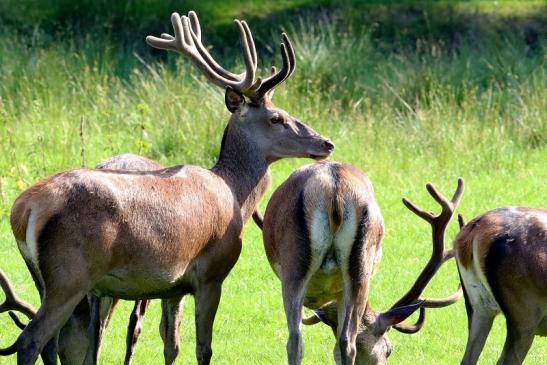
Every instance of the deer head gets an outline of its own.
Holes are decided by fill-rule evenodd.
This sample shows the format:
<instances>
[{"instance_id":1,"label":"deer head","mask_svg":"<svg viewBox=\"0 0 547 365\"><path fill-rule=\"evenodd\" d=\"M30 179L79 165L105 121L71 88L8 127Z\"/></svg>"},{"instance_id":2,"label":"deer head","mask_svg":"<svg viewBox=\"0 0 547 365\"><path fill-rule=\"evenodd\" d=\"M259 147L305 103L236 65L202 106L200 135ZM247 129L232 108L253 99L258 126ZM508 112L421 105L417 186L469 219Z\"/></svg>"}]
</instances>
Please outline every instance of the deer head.
<instances>
[{"instance_id":1,"label":"deer head","mask_svg":"<svg viewBox=\"0 0 547 365\"><path fill-rule=\"evenodd\" d=\"M149 36L145 39L149 45L156 48L176 51L187 56L195 65L212 83L225 89L225 105L232 114L225 132L223 142L230 138L243 138L255 147L255 152L259 153L269 162L286 157L308 157L316 159L326 158L332 151L335 146L328 140L318 134L312 129L273 104L272 99L274 88L293 74L296 64L294 49L287 35L283 33L280 48L283 64L279 71L272 66L272 74L264 79L256 78L257 62L257 55L253 38L250 29L245 21L234 20L239 31L245 71L239 74L235 74L225 69L215 61L201 40L201 27L196 13L191 10L186 17L173 12L171 19L175 35L162 34L160 38Z\"/></svg>"}]
</instances>

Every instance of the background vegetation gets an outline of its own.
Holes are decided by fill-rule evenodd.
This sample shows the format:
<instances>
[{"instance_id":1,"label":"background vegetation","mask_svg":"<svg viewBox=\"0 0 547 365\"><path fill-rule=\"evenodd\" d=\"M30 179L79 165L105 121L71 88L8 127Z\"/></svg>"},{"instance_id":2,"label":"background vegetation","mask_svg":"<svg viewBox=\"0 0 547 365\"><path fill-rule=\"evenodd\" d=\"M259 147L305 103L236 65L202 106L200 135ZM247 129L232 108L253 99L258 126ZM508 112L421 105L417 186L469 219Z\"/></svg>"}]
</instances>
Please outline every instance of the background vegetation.
<instances>
[{"instance_id":1,"label":"background vegetation","mask_svg":"<svg viewBox=\"0 0 547 365\"><path fill-rule=\"evenodd\" d=\"M223 92L208 84L183 57L149 49L143 40L146 35L170 31L169 13L197 9L207 41L216 57L231 68L241 68L236 34L230 21L235 17L247 19L256 37L263 72L274 62L280 63L277 49L281 28L287 31L295 44L298 60L296 75L276 91L275 102L337 143L332 159L357 165L370 175L387 225L382 267L373 280L370 300L375 309L386 309L410 286L431 251L429 227L405 209L399 199L405 195L421 205L437 210L423 187L430 180L449 196L459 175L465 177L467 189L459 209L468 219L489 209L507 205L546 207L547 190L547 101L545 64L546 6L544 1L434 1L426 2L345 0L221 1L136 1L2 0L0 6L0 267L7 272L22 297L38 305L36 290L13 241L8 222L10 208L17 195L35 181L57 171L83 166L92 167L103 159L126 151L141 154L167 164L189 163L210 167L216 159L223 128L229 115L223 105ZM248 223L242 257L227 280L215 325L214 364L280 364L285 362L286 328L279 287L264 255L259 231ZM425 329L413 336L390 332L395 348L392 364L455 364L463 354L468 330L463 302L446 309L429 311ZM159 305L155 302L145 320L144 331L137 349L135 364L162 363L162 348L158 333ZM124 303L116 314L104 342L101 364L120 363L123 359L125 326L132 303ZM327 327L305 328L305 364L330 364L334 341ZM187 299L179 363L194 363L193 300ZM481 364L494 364L501 351L505 334L504 319L499 317L483 353ZM431 296L445 295L456 288L458 278L453 262L443 269L426 293ZM292 159L273 165L274 188L296 168L310 161ZM547 339L537 337L526 361L527 365L547 363ZM10 345L19 332L4 315L0 317L0 346ZM0 364L14 364L14 357L0 359ZM455 235L455 222L446 241Z\"/></svg>"}]
</instances>

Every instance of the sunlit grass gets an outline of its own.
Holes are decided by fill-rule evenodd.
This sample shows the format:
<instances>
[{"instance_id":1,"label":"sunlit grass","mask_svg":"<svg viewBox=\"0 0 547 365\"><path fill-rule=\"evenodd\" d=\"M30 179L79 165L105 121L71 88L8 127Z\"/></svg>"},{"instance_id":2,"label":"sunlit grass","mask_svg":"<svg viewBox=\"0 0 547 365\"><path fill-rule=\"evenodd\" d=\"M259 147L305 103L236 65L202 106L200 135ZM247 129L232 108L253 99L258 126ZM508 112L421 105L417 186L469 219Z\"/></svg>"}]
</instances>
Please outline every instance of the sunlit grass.
<instances>
[{"instance_id":1,"label":"sunlit grass","mask_svg":"<svg viewBox=\"0 0 547 365\"><path fill-rule=\"evenodd\" d=\"M397 44L396 50L372 37L373 29L346 29L326 15L286 27L296 46L298 61L296 76L276 91L274 102L337 143L332 159L357 165L370 176L387 225L381 269L372 282L371 303L378 311L388 308L412 283L431 251L429 227L403 207L400 200L403 195L430 209L437 209L423 187L430 180L449 196L460 175L466 180L466 190L459 210L468 219L486 210L506 205L544 207L547 194L547 99L544 55L541 50L532 52L519 36L508 32L483 40L463 39L456 49L433 40L422 39L419 44ZM67 36L67 40L54 44L38 31L32 37L10 34L0 41L0 239L0 266L10 277L22 297L38 305L37 293L10 233L8 216L13 201L21 191L39 179L57 171L85 165L91 167L104 158L124 152L140 153L166 164L189 163L211 167L217 155L223 128L229 116L223 105L223 92L208 84L182 57L170 56L166 64L138 60L132 52L93 34L85 43ZM215 364L284 364L287 333L278 282L265 259L260 232L251 222L246 228L242 256L226 282L216 321L213 346ZM392 364L454 364L460 360L466 343L467 327L463 302L450 308L429 311L426 326L419 334L412 336L389 332L395 345ZM159 304L154 302L145 320L144 331L137 349L135 364L162 363L162 348L157 329L159 322ZM120 363L123 359L125 327L132 303L123 303L106 335L101 363ZM305 364L331 363L334 341L328 327L305 328ZM194 362L193 300L187 297L179 364ZM441 297L457 288L457 275L453 262L442 270L426 294ZM505 333L503 318L498 319L483 354L481 364L494 364L501 350ZM273 165L274 188L296 168L310 160L286 160ZM526 364L541 364L547 361L546 338L536 338ZM18 331L3 314L0 318L0 345L5 346L16 338ZM14 364L14 357L0 359L0 364ZM264 71L270 66L267 56L261 66ZM454 222L447 241L456 233ZM271 191L261 202L262 211ZM274 44L270 37L261 42Z\"/></svg>"}]
</instances>

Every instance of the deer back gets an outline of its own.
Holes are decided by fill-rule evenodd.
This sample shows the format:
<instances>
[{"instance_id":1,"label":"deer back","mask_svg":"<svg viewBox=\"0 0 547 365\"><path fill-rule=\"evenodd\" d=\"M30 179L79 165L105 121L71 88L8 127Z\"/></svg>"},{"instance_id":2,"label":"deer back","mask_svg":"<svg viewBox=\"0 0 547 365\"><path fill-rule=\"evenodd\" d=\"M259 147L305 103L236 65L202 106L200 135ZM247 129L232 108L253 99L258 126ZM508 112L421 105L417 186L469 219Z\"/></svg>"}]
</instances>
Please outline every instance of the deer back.
<instances>
[{"instance_id":1,"label":"deer back","mask_svg":"<svg viewBox=\"0 0 547 365\"><path fill-rule=\"evenodd\" d=\"M71 266L73 261L91 269L86 274L92 281L111 271L146 278L147 285L144 291L161 291L162 287L158 282L171 282L182 274L190 262L210 243L229 233L240 235L242 219L231 190L221 178L207 170L191 166L177 166L172 168L149 172L96 170L74 170L53 176L37 184L21 194L15 203L11 216L12 226L26 260L39 267L39 272L46 272L49 259L60 260ZM123 297L131 296L136 287L120 285L120 293L114 293L111 280L99 285L108 295Z\"/></svg>"},{"instance_id":2,"label":"deer back","mask_svg":"<svg viewBox=\"0 0 547 365\"><path fill-rule=\"evenodd\" d=\"M475 218L465 225L454 240L454 246L459 270L468 296L474 306L487 306L489 310L505 312L528 311L530 306L539 308L543 315L547 314L547 210L513 207L508 207L490 211Z\"/></svg>"}]
</instances>

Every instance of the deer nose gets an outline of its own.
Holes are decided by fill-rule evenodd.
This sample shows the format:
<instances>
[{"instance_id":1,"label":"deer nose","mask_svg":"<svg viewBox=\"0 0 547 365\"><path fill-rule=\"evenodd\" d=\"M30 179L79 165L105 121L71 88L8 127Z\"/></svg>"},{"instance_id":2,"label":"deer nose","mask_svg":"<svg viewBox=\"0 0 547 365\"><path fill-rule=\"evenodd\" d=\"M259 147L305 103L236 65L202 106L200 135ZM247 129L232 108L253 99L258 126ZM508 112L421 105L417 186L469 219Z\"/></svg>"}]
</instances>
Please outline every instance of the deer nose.
<instances>
[{"instance_id":1,"label":"deer nose","mask_svg":"<svg viewBox=\"0 0 547 365\"><path fill-rule=\"evenodd\" d=\"M333 151L335 146L331 141L327 140L323 143L323 145L329 152Z\"/></svg>"}]
</instances>

